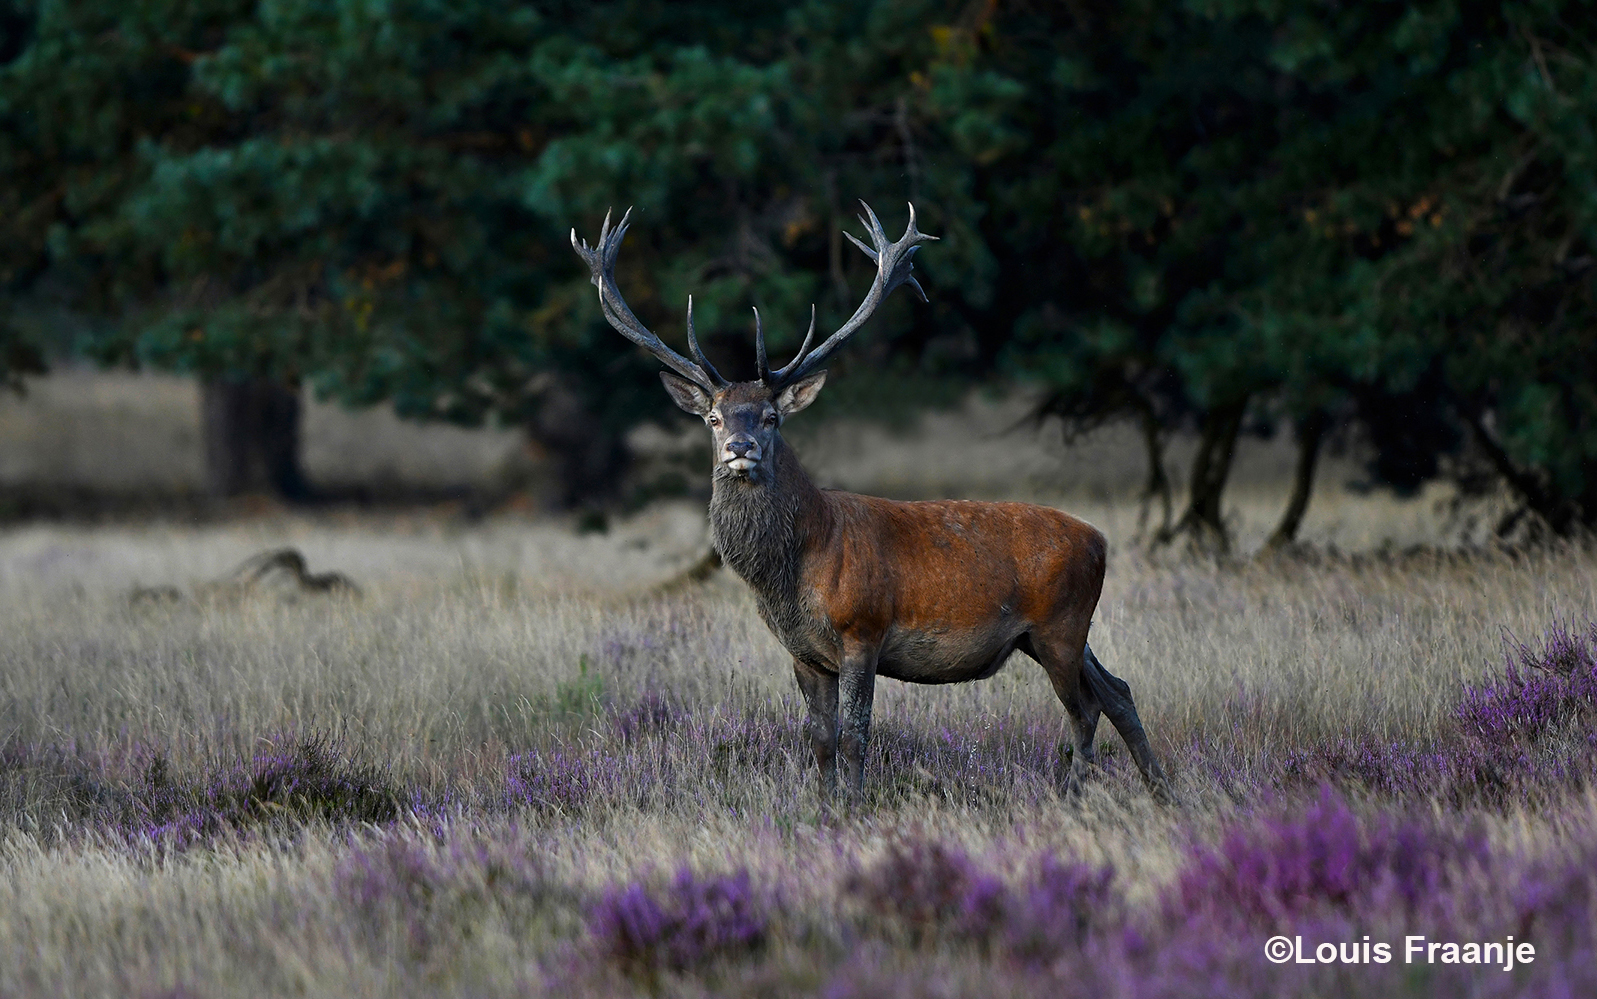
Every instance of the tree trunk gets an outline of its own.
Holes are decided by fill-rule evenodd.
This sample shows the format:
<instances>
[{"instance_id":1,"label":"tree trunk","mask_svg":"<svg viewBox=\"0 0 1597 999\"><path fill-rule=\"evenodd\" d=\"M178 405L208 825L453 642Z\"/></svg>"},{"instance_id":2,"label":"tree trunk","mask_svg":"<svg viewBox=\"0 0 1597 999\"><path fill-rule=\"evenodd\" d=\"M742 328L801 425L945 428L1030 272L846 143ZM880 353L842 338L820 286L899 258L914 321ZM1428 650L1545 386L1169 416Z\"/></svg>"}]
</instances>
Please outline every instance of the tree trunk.
<instances>
[{"instance_id":1,"label":"tree trunk","mask_svg":"<svg viewBox=\"0 0 1597 999\"><path fill-rule=\"evenodd\" d=\"M1292 492L1280 522L1265 545L1267 551L1278 550L1293 542L1311 498L1317 461L1330 420L1324 411L1316 410L1297 423L1299 451L1293 478Z\"/></svg>"},{"instance_id":2,"label":"tree trunk","mask_svg":"<svg viewBox=\"0 0 1597 999\"><path fill-rule=\"evenodd\" d=\"M1206 414L1202 422L1199 446L1192 469L1189 504L1181 519L1163 540L1170 540L1184 532L1197 546L1225 551L1229 549L1229 539L1222 519L1221 502L1247 403L1245 399L1215 407Z\"/></svg>"},{"instance_id":3,"label":"tree trunk","mask_svg":"<svg viewBox=\"0 0 1597 999\"><path fill-rule=\"evenodd\" d=\"M1549 486L1545 478L1532 469L1521 468L1487 429L1480 413L1463 413L1465 421L1482 452L1521 499L1523 509L1499 523L1497 533L1505 536L1527 512L1534 512L1556 535L1568 535L1580 521L1576 505Z\"/></svg>"},{"instance_id":4,"label":"tree trunk","mask_svg":"<svg viewBox=\"0 0 1597 999\"><path fill-rule=\"evenodd\" d=\"M1155 497L1161 502L1162 516L1160 526L1154 534L1154 538L1166 538L1170 535L1173 511L1170 483L1164 467L1164 442L1156 411L1151 403L1139 397L1138 414L1148 465L1148 475L1142 495L1138 521L1139 537L1146 526L1150 506Z\"/></svg>"},{"instance_id":5,"label":"tree trunk","mask_svg":"<svg viewBox=\"0 0 1597 999\"><path fill-rule=\"evenodd\" d=\"M556 386L547 393L536 415L527 428L529 436L552 456L559 482L555 499L562 509L598 508L614 498L619 491L630 463L630 453L620 435L604 430L577 394Z\"/></svg>"},{"instance_id":6,"label":"tree trunk","mask_svg":"<svg viewBox=\"0 0 1597 999\"><path fill-rule=\"evenodd\" d=\"M305 500L309 492L300 463L301 437L301 404L299 386L266 379L240 379L222 378L205 381L202 390L202 413L208 490L213 497L224 498L249 493L268 493L290 500Z\"/></svg>"}]
</instances>

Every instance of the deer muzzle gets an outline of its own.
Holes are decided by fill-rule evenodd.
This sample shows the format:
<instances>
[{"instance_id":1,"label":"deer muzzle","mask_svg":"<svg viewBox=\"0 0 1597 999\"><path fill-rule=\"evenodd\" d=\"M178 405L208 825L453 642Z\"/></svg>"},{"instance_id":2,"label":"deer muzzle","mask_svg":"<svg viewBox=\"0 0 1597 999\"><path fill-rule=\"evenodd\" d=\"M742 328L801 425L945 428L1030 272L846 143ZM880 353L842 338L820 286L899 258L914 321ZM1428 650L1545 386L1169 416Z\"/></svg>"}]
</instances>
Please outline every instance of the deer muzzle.
<instances>
[{"instance_id":1,"label":"deer muzzle","mask_svg":"<svg viewBox=\"0 0 1597 999\"><path fill-rule=\"evenodd\" d=\"M732 439L727 441L723 447L723 463L732 470L741 474L746 474L757 466L761 457L761 450L755 441L743 439Z\"/></svg>"}]
</instances>

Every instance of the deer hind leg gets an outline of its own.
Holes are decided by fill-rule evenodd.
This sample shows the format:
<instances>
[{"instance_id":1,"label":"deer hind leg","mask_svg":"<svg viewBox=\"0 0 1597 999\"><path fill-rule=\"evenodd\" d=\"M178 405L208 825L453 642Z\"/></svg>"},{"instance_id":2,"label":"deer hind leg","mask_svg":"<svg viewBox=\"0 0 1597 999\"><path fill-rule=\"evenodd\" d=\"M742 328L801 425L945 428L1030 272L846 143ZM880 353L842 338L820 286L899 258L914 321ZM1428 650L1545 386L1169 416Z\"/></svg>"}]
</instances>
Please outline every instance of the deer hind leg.
<instances>
[{"instance_id":1,"label":"deer hind leg","mask_svg":"<svg viewBox=\"0 0 1597 999\"><path fill-rule=\"evenodd\" d=\"M1170 800L1171 792L1164 771L1149 743L1134 704L1129 686L1126 682L1110 673L1092 651L1089 644L1083 644L1082 671L1086 686L1091 690L1092 695L1126 743L1148 787L1161 799Z\"/></svg>"},{"instance_id":2,"label":"deer hind leg","mask_svg":"<svg viewBox=\"0 0 1597 999\"><path fill-rule=\"evenodd\" d=\"M823 798L832 798L836 782L838 738L838 677L795 659L794 666L796 679L808 706L807 731L819 774L820 790Z\"/></svg>"},{"instance_id":3,"label":"deer hind leg","mask_svg":"<svg viewBox=\"0 0 1597 999\"><path fill-rule=\"evenodd\" d=\"M1083 648L1085 644L1085 629L1069 629L1075 633L1061 638L1033 633L1022 637L1016 646L1041 664L1067 714L1067 730L1072 752L1070 765L1065 778L1065 789L1073 793L1079 789L1091 765L1096 762L1094 744L1097 723L1101 710L1091 685L1086 682L1083 657L1079 651L1071 652L1065 650Z\"/></svg>"}]
</instances>

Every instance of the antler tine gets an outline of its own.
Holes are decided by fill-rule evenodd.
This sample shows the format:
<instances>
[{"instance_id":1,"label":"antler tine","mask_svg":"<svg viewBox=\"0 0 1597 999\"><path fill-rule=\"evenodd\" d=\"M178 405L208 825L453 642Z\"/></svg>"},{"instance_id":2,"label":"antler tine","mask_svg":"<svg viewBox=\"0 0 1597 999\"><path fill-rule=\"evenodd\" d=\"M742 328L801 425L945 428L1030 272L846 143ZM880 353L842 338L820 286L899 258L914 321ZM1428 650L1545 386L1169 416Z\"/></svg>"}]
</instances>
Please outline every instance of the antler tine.
<instances>
[{"instance_id":1,"label":"antler tine","mask_svg":"<svg viewBox=\"0 0 1597 999\"><path fill-rule=\"evenodd\" d=\"M778 385L787 383L791 378L791 374L806 357L814 337L816 326L816 308L812 302L812 311L810 323L804 340L794 358L784 367L775 371L762 371L761 378L769 385Z\"/></svg>"},{"instance_id":2,"label":"antler tine","mask_svg":"<svg viewBox=\"0 0 1597 999\"><path fill-rule=\"evenodd\" d=\"M688 341L691 354L695 361L718 387L728 384L727 380L722 377L703 352L697 340L693 317L692 295L688 299L686 324Z\"/></svg>"},{"instance_id":3,"label":"antler tine","mask_svg":"<svg viewBox=\"0 0 1597 999\"><path fill-rule=\"evenodd\" d=\"M759 379L769 384L771 376L768 364L768 355L760 316L757 307L753 308L755 326L757 373Z\"/></svg>"},{"instance_id":4,"label":"antler tine","mask_svg":"<svg viewBox=\"0 0 1597 999\"><path fill-rule=\"evenodd\" d=\"M868 204L862 200L860 202L865 214L856 216L865 227L872 238L873 243L880 247L888 242L885 231L878 218ZM871 255L875 260L875 254Z\"/></svg>"},{"instance_id":5,"label":"antler tine","mask_svg":"<svg viewBox=\"0 0 1597 999\"><path fill-rule=\"evenodd\" d=\"M903 236L891 243L872 209L862 199L861 204L865 213L860 219L875 246L868 246L845 231L845 235L877 264L877 275L865 297L851 318L812 352L801 349L799 356L785 368L773 374L773 387L790 383L819 369L871 316L892 291L902 284L909 284L926 300L924 290L912 275L913 257L920 244L939 238L917 231L914 204L909 205L909 221Z\"/></svg>"},{"instance_id":6,"label":"antler tine","mask_svg":"<svg viewBox=\"0 0 1597 999\"><path fill-rule=\"evenodd\" d=\"M598 291L602 311L610 325L628 339L646 349L660 361L675 372L713 393L728 384L702 356L690 331L690 349L697 355L703 366L688 360L667 346L638 320L627 305L615 283L614 268L621 244L630 222L630 208L613 230L607 212L597 247L590 248L585 240L579 240L574 227L569 234L573 248L586 262L590 270L590 279Z\"/></svg>"}]
</instances>

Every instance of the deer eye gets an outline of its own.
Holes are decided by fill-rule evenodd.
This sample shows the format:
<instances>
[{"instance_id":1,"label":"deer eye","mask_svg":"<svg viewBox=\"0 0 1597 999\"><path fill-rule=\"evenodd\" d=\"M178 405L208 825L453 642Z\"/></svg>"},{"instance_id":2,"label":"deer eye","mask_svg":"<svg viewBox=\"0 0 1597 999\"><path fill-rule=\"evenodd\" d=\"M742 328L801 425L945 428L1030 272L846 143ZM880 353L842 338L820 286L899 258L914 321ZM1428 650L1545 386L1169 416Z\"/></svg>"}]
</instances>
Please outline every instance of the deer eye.
<instances>
[{"instance_id":1,"label":"deer eye","mask_svg":"<svg viewBox=\"0 0 1597 999\"><path fill-rule=\"evenodd\" d=\"M776 413L767 413L765 416L763 421L765 426L770 427L774 427L777 423L778 419Z\"/></svg>"},{"instance_id":2,"label":"deer eye","mask_svg":"<svg viewBox=\"0 0 1597 999\"><path fill-rule=\"evenodd\" d=\"M707 417L707 421L711 427L719 427L721 424L721 420L719 416L713 413L712 413Z\"/></svg>"}]
</instances>

